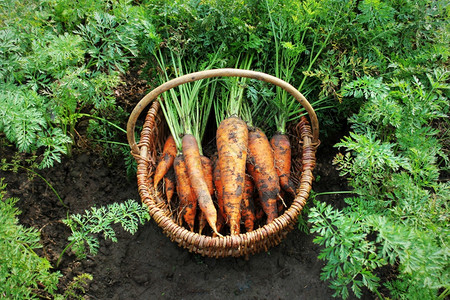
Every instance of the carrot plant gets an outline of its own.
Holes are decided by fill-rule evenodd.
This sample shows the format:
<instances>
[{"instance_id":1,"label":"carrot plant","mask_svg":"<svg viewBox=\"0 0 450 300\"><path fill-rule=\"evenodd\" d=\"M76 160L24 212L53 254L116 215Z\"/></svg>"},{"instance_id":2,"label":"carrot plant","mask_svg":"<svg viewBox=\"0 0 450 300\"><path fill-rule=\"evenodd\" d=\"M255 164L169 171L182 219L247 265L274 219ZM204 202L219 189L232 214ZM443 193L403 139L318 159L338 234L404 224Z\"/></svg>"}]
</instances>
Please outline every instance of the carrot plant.
<instances>
[{"instance_id":1,"label":"carrot plant","mask_svg":"<svg viewBox=\"0 0 450 300\"><path fill-rule=\"evenodd\" d=\"M143 224L150 219L147 207L134 200L129 200L122 203L115 203L97 208L93 206L90 210L85 210L84 214L73 214L64 219L63 223L69 227L73 234L67 239L71 242L63 249L57 262L59 264L65 252L70 249L80 258L85 258L88 253L96 255L99 248L99 242L98 235L101 234L107 239L118 242L113 224L120 224L124 230L132 234L136 232L140 224Z\"/></svg>"},{"instance_id":2,"label":"carrot plant","mask_svg":"<svg viewBox=\"0 0 450 300\"><path fill-rule=\"evenodd\" d=\"M348 94L367 99L360 112L351 119L353 131L335 146L345 149L345 153L338 154L334 160L343 175L347 176L356 196L345 200L349 206L339 211L324 203L319 203L308 213L313 230L317 235L314 241L324 247L319 257L327 262L320 277L329 281L337 296L349 297L349 288L359 298L362 294L362 286L367 288L382 298L381 291L387 290L393 298L433 298L444 299L449 293L450 283L447 270L449 233L447 224L449 184L440 181L439 174L448 164L448 159L435 136L438 132L429 125L434 119L445 118L448 111L447 83L449 72L441 69L429 74L427 83L414 78L400 81L394 79L389 83L369 77L353 81L346 90ZM400 273L394 280L382 279L377 275L377 269L388 264Z\"/></svg>"},{"instance_id":3,"label":"carrot plant","mask_svg":"<svg viewBox=\"0 0 450 300\"><path fill-rule=\"evenodd\" d=\"M0 270L0 294L2 298L11 299L37 299L45 294L55 296L57 288L58 280L61 275L59 272L52 272L50 262L46 259L36 254L35 250L43 246L39 244L40 238L39 232L34 228L27 228L20 224L17 215L21 214L15 206L18 198L6 198L5 195L6 184L3 184L3 177L0 181L0 250L2 254L0 258L1 269Z\"/></svg>"},{"instance_id":4,"label":"carrot plant","mask_svg":"<svg viewBox=\"0 0 450 300\"><path fill-rule=\"evenodd\" d=\"M128 2L110 4L99 1L84 1L84 7L69 1L45 1L41 4L30 0L27 7L17 1L9 1L0 7L0 45L0 86L4 92L0 101L0 131L5 133L6 138L15 144L20 152L40 152L40 168L49 167L60 160L62 155L70 154L73 143L80 135L75 129L82 116L87 114L97 117L108 117L112 115L118 119L124 117L120 109L115 107L114 88L121 82L120 74L125 72L129 66L129 59L153 52L159 40L143 8L132 7ZM69 11L76 13L68 18Z\"/></svg>"}]
</instances>

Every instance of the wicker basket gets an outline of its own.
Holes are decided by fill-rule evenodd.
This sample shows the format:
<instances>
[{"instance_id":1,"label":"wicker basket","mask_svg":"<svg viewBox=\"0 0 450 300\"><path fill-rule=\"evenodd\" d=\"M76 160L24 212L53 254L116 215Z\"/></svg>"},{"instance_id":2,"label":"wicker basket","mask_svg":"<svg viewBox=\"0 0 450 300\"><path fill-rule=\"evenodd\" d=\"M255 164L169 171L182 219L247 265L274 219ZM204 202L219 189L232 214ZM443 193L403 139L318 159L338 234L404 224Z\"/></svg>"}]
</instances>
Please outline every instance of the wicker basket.
<instances>
[{"instance_id":1,"label":"wicker basket","mask_svg":"<svg viewBox=\"0 0 450 300\"><path fill-rule=\"evenodd\" d=\"M149 211L152 218L169 238L180 246L192 252L211 257L248 256L264 250L265 251L281 242L288 232L292 230L309 196L313 179L313 171L316 160L315 155L317 146L319 142L318 135L319 130L317 117L312 107L301 93L291 85L280 79L264 73L238 69L214 69L188 74L169 81L156 88L146 95L137 105L131 114L127 126L127 135L132 153L137 161L137 178L139 194L143 202L149 207ZM306 119L300 122L300 134L299 141L301 145L301 173L297 181L299 183L296 191L296 195L291 204L284 212L271 223L249 232L234 236L216 237L202 235L190 231L174 222L170 216L170 212L161 196L154 190L151 173L154 169L156 156L158 135L161 134L162 121L159 115L159 102L154 100L164 92L183 84L211 77L244 77L256 79L271 83L284 89L300 102L308 113L311 123L311 127ZM140 113L150 105L141 134L140 142L136 145L135 136L135 126Z\"/></svg>"}]
</instances>

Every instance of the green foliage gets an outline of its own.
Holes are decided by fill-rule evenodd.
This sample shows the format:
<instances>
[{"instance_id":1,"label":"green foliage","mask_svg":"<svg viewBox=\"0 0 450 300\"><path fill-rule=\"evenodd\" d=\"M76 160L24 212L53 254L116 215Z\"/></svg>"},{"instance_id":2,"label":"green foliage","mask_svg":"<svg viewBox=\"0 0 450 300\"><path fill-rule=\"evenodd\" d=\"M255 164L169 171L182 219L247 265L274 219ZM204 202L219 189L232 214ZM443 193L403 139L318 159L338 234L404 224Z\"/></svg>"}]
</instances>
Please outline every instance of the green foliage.
<instances>
[{"instance_id":1,"label":"green foliage","mask_svg":"<svg viewBox=\"0 0 450 300\"><path fill-rule=\"evenodd\" d=\"M70 32L76 29L76 27L86 21L87 18L93 16L94 13L100 11L107 11L111 9L112 2L100 0L81 0L77 1L63 0L44 0L43 3L47 9L47 14L50 15L57 25L58 29Z\"/></svg>"},{"instance_id":2,"label":"green foliage","mask_svg":"<svg viewBox=\"0 0 450 300\"><path fill-rule=\"evenodd\" d=\"M43 148L43 153L39 168L51 167L55 161L60 162L61 154L67 154L68 150L67 146L71 143L71 139L64 134L60 128L51 128L47 122L48 115L46 109L44 98L35 92L24 88L19 88L12 85L0 85L3 89L3 93L0 96L0 131L4 132L7 138L16 144L19 151L26 152L32 152L41 147Z\"/></svg>"},{"instance_id":3,"label":"green foliage","mask_svg":"<svg viewBox=\"0 0 450 300\"><path fill-rule=\"evenodd\" d=\"M430 126L431 122L448 114L448 72L437 70L427 76L428 82L423 83L415 77L405 80L393 79L390 84L369 77L361 78L349 84L346 90L355 97L365 97L366 101L358 114L350 118L353 131L335 146L347 149L346 153L337 155L334 162L349 181L358 197L345 199L349 207L339 210L319 202L310 212L309 219L312 224L312 231L318 234L314 242L324 246L319 257L328 261L322 272L322 278L330 280L332 288L336 290L336 295L347 299L349 285L357 298L361 296L360 286L366 286L369 290L377 292L381 280L376 274L376 268L388 264L398 269L399 275L395 280L383 282L395 299L410 299L444 297L450 288L450 279L448 275L449 238L448 217L449 184L439 182L440 170L448 161L436 136L437 131Z\"/></svg>"},{"instance_id":4,"label":"green foliage","mask_svg":"<svg viewBox=\"0 0 450 300\"><path fill-rule=\"evenodd\" d=\"M1 108L0 112L1 122L0 128L5 134L7 138L17 144L19 151L23 151L32 150L33 145L35 147L38 139L39 133L42 133L46 128L46 122L42 108L42 98L36 92L25 90L14 90L14 87L2 85L4 92L1 97Z\"/></svg>"},{"instance_id":5,"label":"green foliage","mask_svg":"<svg viewBox=\"0 0 450 300\"><path fill-rule=\"evenodd\" d=\"M39 232L33 228L26 228L18 223L17 215L20 213L15 206L18 200L15 198L5 198L5 185L1 179L0 182L0 251L2 254L0 258L0 297L7 299L38 299L37 291L42 288L51 295L54 295L57 288L58 279L60 276L59 272L51 272L51 267L48 260L37 255L34 250L43 246L39 244L40 237Z\"/></svg>"},{"instance_id":6,"label":"green foliage","mask_svg":"<svg viewBox=\"0 0 450 300\"><path fill-rule=\"evenodd\" d=\"M321 90L319 94L328 98L328 103L334 107L329 113L321 112L324 116L323 121L336 120L356 112L363 102L344 94L349 91L345 87L359 78L371 77L378 81L380 76L386 78L394 76L398 78L407 77L414 75L424 79L425 75L445 64L448 58L449 50L444 41L448 36L448 30L445 29L448 24L448 13L445 8L444 1L421 1L417 2L403 1L379 1L375 0L357 1L343 1L332 0L321 1L318 10L322 12L317 19L318 26L311 28L311 36L319 40L324 40L332 27L331 39L328 46L312 68L304 73L311 79L318 81ZM336 21L339 23L334 28L329 25ZM341 105L336 105L333 99L338 99Z\"/></svg>"},{"instance_id":7,"label":"green foliage","mask_svg":"<svg viewBox=\"0 0 450 300\"><path fill-rule=\"evenodd\" d=\"M0 86L4 91L0 100L0 131L5 133L7 139L15 143L20 152L41 152L41 168L48 167L60 161L61 155L70 154L73 141L76 135L75 127L84 112L89 111L95 117L117 114L118 122L123 122L123 114L115 105L114 88L121 82L120 76L127 71L130 59L152 53L159 43L159 38L144 7L134 5L129 1L114 2L99 0L69 1L65 0L28 1L24 3L14 0L0 4Z\"/></svg>"},{"instance_id":8,"label":"green foliage","mask_svg":"<svg viewBox=\"0 0 450 300\"><path fill-rule=\"evenodd\" d=\"M8 28L0 30L0 82L9 81L13 81L16 75L15 71L19 69L21 64L24 60L21 54L24 52L25 48L18 33L16 29L12 28Z\"/></svg>"},{"instance_id":9,"label":"green foliage","mask_svg":"<svg viewBox=\"0 0 450 300\"><path fill-rule=\"evenodd\" d=\"M120 224L124 230L133 234L137 231L139 225L150 219L147 207L138 203L134 200L129 200L123 203L114 203L107 206L103 206L99 208L93 207L89 210L86 210L84 214L73 214L62 221L71 229L72 234L69 238L70 243L62 253L60 259L66 250L71 247L77 256L81 258L86 257L87 249L94 255L98 252L99 242L97 234L101 233L107 239L117 242L115 231L112 224Z\"/></svg>"},{"instance_id":10,"label":"green foliage","mask_svg":"<svg viewBox=\"0 0 450 300\"><path fill-rule=\"evenodd\" d=\"M124 26L126 20L119 20L114 16L107 13L99 12L95 12L92 19L89 19L87 24L81 24L76 32L85 40L88 45L88 52L92 60L91 64L100 70L105 69L109 72L117 70L123 73L127 67L131 56L137 56L137 50L136 31L132 31L129 26Z\"/></svg>"},{"instance_id":11,"label":"green foliage","mask_svg":"<svg viewBox=\"0 0 450 300\"><path fill-rule=\"evenodd\" d=\"M201 1L194 0L190 1L150 1L155 15L159 17L155 20L161 36L171 48L181 53L187 57L198 57L205 58L207 53L214 53L222 45L226 46L225 51L230 54L231 58L237 59L237 54L244 50L251 52L251 50L263 51L267 46L266 38L260 26L260 19L266 18L265 7L261 5L261 1L250 0L245 3L230 0L212 1Z\"/></svg>"},{"instance_id":12,"label":"green foliage","mask_svg":"<svg viewBox=\"0 0 450 300\"><path fill-rule=\"evenodd\" d=\"M379 286L379 278L373 270L386 264L386 262L382 255L378 252L376 242L369 239L368 236L372 230L365 222L364 217L356 213L347 212L346 214L334 209L330 206L320 202L316 202L316 205L309 214L309 219L314 225L310 232L317 233L314 242L325 247L317 258L327 260L326 266L322 269L321 280L330 280L330 287L336 291L334 296L339 296L345 299L349 296L348 286L351 286L352 291L356 297L360 298L362 295L361 287L365 286L375 293Z\"/></svg>"},{"instance_id":13,"label":"green foliage","mask_svg":"<svg viewBox=\"0 0 450 300\"><path fill-rule=\"evenodd\" d=\"M47 83L53 79L59 79L68 73L68 68L72 69L73 66L77 66L84 62L85 50L86 52L82 37L66 33L61 35L57 35L51 32L46 32L41 36L37 36L40 38L31 41L31 52L27 58L27 63L25 66L25 78L28 79L34 90L44 87L43 83Z\"/></svg>"}]
</instances>

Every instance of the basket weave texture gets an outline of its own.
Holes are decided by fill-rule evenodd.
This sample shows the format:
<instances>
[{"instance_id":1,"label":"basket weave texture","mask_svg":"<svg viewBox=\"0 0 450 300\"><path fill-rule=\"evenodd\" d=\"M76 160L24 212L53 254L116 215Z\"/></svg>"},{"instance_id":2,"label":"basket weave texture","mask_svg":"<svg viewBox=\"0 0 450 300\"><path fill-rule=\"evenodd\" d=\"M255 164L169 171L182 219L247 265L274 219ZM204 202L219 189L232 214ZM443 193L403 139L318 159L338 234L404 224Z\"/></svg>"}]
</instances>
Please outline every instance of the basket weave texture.
<instances>
[{"instance_id":1,"label":"basket weave texture","mask_svg":"<svg viewBox=\"0 0 450 300\"><path fill-rule=\"evenodd\" d=\"M142 202L148 206L151 217L169 238L180 246L200 255L211 257L247 257L252 254L268 250L272 247L278 245L293 228L309 196L314 178L312 173L316 163L316 151L319 141L315 138L308 120L302 117L295 131L300 133L298 139L301 149L301 172L296 179L298 185L294 199L288 208L272 222L252 231L232 236L216 237L198 234L179 225L173 220L171 212L160 193L153 188L153 178L152 174L155 168L159 140L164 139L164 121L161 116L159 102L152 100L141 133L140 141L137 147L138 151L131 151L137 162L137 177L138 189ZM132 149L136 149L135 145L130 142ZM134 132L135 119L132 128Z\"/></svg>"}]
</instances>

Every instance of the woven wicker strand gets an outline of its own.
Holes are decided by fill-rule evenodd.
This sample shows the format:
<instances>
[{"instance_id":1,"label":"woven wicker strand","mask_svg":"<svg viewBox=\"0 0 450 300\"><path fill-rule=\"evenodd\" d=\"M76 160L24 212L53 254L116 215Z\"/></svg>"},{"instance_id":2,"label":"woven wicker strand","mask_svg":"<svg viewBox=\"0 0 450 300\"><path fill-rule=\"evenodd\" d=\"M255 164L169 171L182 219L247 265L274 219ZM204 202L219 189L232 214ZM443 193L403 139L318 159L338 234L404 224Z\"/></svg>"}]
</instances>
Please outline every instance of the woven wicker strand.
<instances>
[{"instance_id":1,"label":"woven wicker strand","mask_svg":"<svg viewBox=\"0 0 450 300\"><path fill-rule=\"evenodd\" d=\"M138 113L131 114L127 129L132 129L132 139L129 131L127 132L132 152L138 164L137 173L138 190L143 203L148 206L150 215L157 224L170 239L181 247L202 255L216 258L231 256L235 257L252 255L262 251L267 251L272 247L279 244L293 228L309 196L313 179L313 171L316 161L315 153L319 143L317 131L318 127L317 123L312 129L307 119L303 116L299 123L300 141L302 148L302 170L295 198L287 210L272 222L252 231L235 236L213 237L192 232L174 222L165 202L153 187L152 173L155 166L156 151L158 136L161 132L158 120L158 114L160 107L158 101L154 101L158 95L167 90L185 82L182 80L171 83L170 88L160 87L149 93L153 99L147 102L148 95L141 100L146 105L151 105L142 129L140 143L136 145L134 139L134 127ZM244 73L245 77L254 78L274 83L272 77L268 81L264 73L254 72L250 74ZM192 77L184 76L187 81L199 80L198 72ZM312 112L307 110L311 120L317 122L314 112L311 107ZM227 75L220 76L241 76L240 70L232 75L227 68ZM138 112L144 110L140 101ZM310 105L304 98L302 105ZM210 72L205 75L212 77Z\"/></svg>"}]
</instances>

